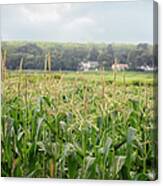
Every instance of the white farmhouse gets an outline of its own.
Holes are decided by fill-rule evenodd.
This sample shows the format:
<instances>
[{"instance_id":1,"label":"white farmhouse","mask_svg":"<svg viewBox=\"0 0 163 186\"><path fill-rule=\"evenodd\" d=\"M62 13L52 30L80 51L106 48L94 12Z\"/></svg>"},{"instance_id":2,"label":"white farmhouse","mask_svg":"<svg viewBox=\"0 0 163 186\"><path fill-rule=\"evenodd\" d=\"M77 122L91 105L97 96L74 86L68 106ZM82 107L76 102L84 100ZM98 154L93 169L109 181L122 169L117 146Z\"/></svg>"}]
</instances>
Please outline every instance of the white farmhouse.
<instances>
[{"instance_id":1,"label":"white farmhouse","mask_svg":"<svg viewBox=\"0 0 163 186\"><path fill-rule=\"evenodd\" d=\"M99 66L99 63L96 61L89 61L85 62L81 62L80 65L80 70L87 71L93 70L97 71Z\"/></svg>"}]
</instances>

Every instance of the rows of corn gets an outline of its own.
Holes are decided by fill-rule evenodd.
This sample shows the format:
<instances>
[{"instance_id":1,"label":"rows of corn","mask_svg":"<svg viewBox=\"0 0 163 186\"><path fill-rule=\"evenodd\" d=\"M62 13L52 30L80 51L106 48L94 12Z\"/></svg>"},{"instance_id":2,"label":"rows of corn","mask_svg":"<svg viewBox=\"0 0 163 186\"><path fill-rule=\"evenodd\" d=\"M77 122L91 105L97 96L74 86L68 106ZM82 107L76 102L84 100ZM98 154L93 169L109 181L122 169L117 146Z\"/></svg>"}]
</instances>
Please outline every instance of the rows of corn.
<instances>
[{"instance_id":1,"label":"rows of corn","mask_svg":"<svg viewBox=\"0 0 163 186\"><path fill-rule=\"evenodd\" d=\"M157 134L157 127L156 123L154 85L149 83L139 84L129 84L125 77L125 73L121 73L121 83L116 82L116 73L109 73L99 72L96 79L91 79L87 74L77 73L73 73L72 77L68 79L68 73L52 73L48 72L40 73L26 73L20 71L16 73L8 72L2 84L3 90L1 100L2 104L1 135L1 176L31 177L38 177L92 179L114 179L147 180L153 180L157 178ZM113 81L105 81L110 75Z\"/></svg>"}]
</instances>

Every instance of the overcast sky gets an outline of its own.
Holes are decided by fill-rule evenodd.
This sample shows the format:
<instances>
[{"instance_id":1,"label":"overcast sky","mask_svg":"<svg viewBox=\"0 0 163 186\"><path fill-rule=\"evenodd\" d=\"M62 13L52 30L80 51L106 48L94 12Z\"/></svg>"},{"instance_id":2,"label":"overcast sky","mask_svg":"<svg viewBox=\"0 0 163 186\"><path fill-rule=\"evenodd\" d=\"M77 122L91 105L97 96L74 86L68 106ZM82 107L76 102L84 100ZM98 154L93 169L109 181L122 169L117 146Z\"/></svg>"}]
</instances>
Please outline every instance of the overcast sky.
<instances>
[{"instance_id":1,"label":"overcast sky","mask_svg":"<svg viewBox=\"0 0 163 186\"><path fill-rule=\"evenodd\" d=\"M138 1L122 2L110 2L82 3L76 3L54 4L46 4L2 5L1 8L1 23L0 27L1 31L1 36L2 40L41 40L65 42L103 42L107 43L111 42L128 43L134 43L145 42L152 43L153 37L153 13L152 0L136 0Z\"/></svg>"}]
</instances>

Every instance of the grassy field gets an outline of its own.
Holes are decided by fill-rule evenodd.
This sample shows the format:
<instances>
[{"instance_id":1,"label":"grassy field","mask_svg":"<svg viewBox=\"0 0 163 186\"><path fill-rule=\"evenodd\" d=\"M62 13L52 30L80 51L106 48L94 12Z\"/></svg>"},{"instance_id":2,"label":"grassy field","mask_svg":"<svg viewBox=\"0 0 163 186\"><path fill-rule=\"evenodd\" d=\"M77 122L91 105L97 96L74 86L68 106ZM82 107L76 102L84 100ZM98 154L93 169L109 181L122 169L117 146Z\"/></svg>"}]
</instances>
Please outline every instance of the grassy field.
<instances>
[{"instance_id":1,"label":"grassy field","mask_svg":"<svg viewBox=\"0 0 163 186\"><path fill-rule=\"evenodd\" d=\"M2 149L1 170L2 176L33 177L72 178L91 179L120 179L143 180L153 180L157 178L157 153L157 137L156 139L157 128L155 112L154 82L152 73L128 72L120 72L116 73L110 72L99 72L85 73L79 72L25 73L21 71L19 72L8 72L3 82L2 103L1 138Z\"/></svg>"}]
</instances>

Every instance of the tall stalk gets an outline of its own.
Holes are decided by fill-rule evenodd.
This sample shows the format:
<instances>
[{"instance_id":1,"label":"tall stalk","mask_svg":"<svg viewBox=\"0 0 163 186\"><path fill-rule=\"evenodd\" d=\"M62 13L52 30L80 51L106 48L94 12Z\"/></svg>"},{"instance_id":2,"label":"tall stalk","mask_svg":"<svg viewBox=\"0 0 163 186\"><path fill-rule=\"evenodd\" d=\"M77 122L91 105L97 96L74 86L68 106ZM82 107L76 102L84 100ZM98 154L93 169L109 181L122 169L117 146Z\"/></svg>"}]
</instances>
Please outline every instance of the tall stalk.
<instances>
[{"instance_id":1,"label":"tall stalk","mask_svg":"<svg viewBox=\"0 0 163 186\"><path fill-rule=\"evenodd\" d=\"M20 61L19 70L21 73L23 69L23 56Z\"/></svg>"},{"instance_id":2,"label":"tall stalk","mask_svg":"<svg viewBox=\"0 0 163 186\"><path fill-rule=\"evenodd\" d=\"M1 52L1 68L2 76L2 80L5 80L6 78L6 64L7 56L7 52L5 49L4 52Z\"/></svg>"},{"instance_id":3,"label":"tall stalk","mask_svg":"<svg viewBox=\"0 0 163 186\"><path fill-rule=\"evenodd\" d=\"M104 67L102 67L101 72L101 78L102 92L102 97L103 103L102 101L103 107L104 109L105 105L105 82L104 71Z\"/></svg>"},{"instance_id":4,"label":"tall stalk","mask_svg":"<svg viewBox=\"0 0 163 186\"><path fill-rule=\"evenodd\" d=\"M49 72L51 72L51 56L50 51L47 56L48 68Z\"/></svg>"},{"instance_id":5,"label":"tall stalk","mask_svg":"<svg viewBox=\"0 0 163 186\"><path fill-rule=\"evenodd\" d=\"M47 55L45 55L44 66L44 72L47 72Z\"/></svg>"}]
</instances>

